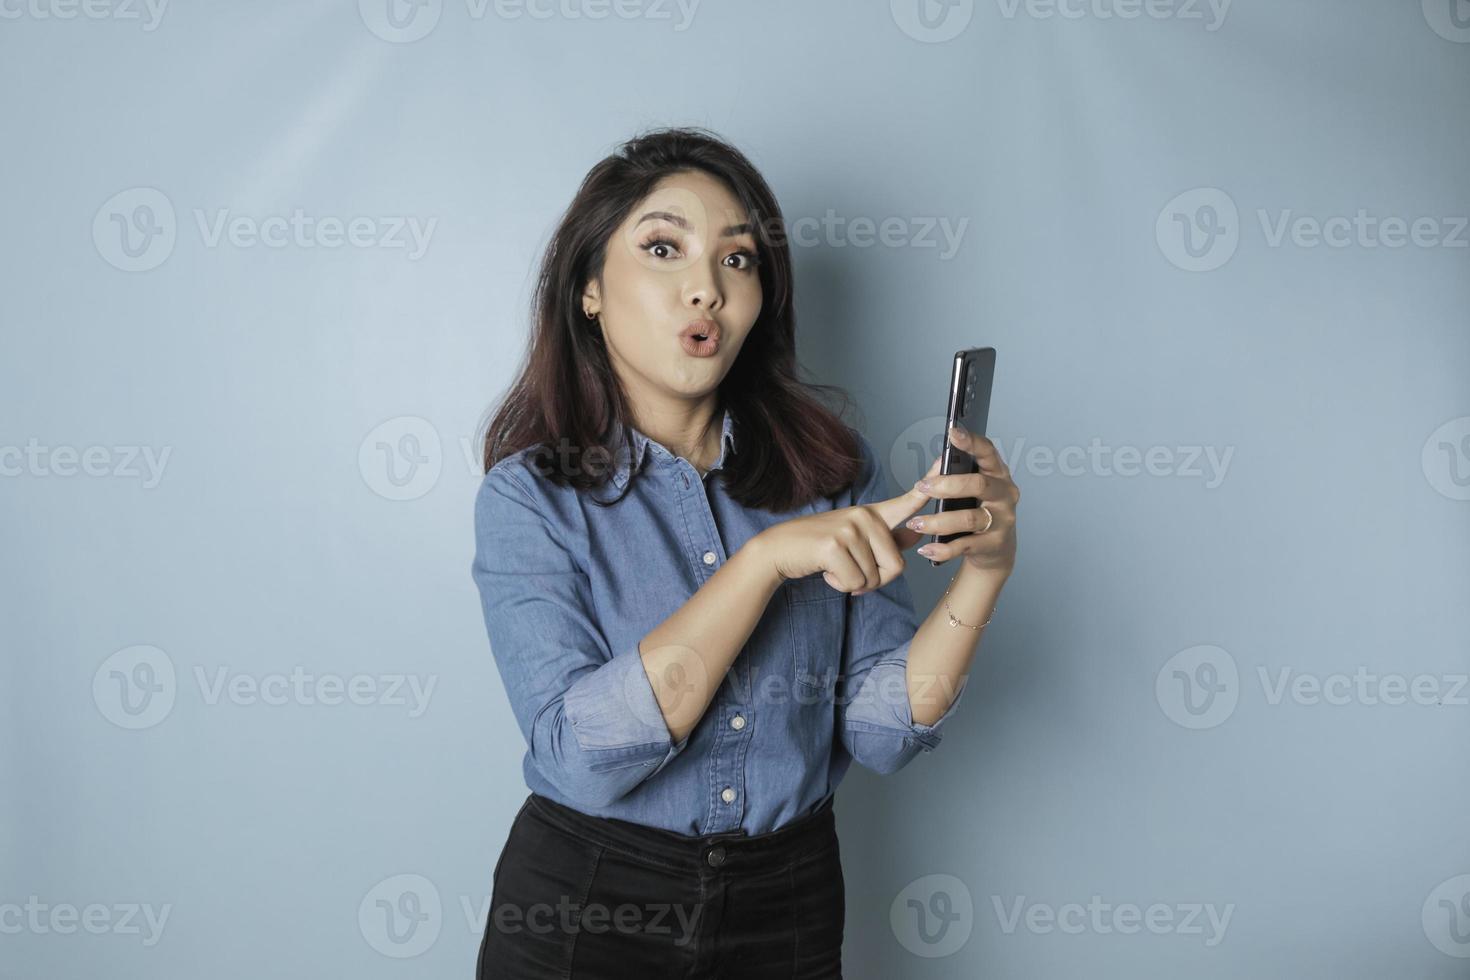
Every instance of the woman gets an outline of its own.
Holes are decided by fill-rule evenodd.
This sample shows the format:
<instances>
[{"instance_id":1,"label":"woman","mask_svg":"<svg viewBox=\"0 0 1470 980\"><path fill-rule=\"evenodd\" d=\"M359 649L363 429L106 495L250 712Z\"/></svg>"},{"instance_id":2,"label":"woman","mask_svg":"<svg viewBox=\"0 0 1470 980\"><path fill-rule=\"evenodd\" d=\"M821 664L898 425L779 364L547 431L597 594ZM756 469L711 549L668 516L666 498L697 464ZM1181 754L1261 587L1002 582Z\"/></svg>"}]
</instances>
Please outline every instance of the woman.
<instances>
[{"instance_id":1,"label":"woman","mask_svg":"<svg viewBox=\"0 0 1470 980\"><path fill-rule=\"evenodd\" d=\"M883 469L871 444L826 408L797 376L790 258L777 202L747 158L705 130L671 129L638 136L591 170L557 228L540 269L528 358L485 435L485 476L477 497L475 576L494 657L527 747L522 767L529 790L497 864L478 977L839 977L845 898L831 798L852 760L887 774L938 744L942 724L957 705L979 635L1014 564L1016 486L990 441L962 431L951 436L981 461L981 474L939 477L937 459L923 484L885 501ZM923 532L965 535L919 552L963 562L946 595L917 630L902 554ZM979 497L984 507L911 519L931 497Z\"/></svg>"}]
</instances>

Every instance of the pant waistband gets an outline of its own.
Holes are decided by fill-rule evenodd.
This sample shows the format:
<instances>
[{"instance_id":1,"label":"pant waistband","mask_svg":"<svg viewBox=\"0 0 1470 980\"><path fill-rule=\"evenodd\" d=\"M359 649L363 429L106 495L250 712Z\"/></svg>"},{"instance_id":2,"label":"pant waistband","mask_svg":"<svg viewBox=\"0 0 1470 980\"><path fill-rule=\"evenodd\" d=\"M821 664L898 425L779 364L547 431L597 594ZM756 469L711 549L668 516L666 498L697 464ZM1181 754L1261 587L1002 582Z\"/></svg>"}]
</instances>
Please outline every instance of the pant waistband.
<instances>
[{"instance_id":1,"label":"pant waistband","mask_svg":"<svg viewBox=\"0 0 1470 980\"><path fill-rule=\"evenodd\" d=\"M829 794L812 812L772 831L752 836L740 830L693 837L614 818L592 816L566 806L550 798L533 792L526 801L538 816L567 833L622 852L635 859L683 873L761 871L789 864L799 856L818 853L820 847L835 840L833 796Z\"/></svg>"}]
</instances>

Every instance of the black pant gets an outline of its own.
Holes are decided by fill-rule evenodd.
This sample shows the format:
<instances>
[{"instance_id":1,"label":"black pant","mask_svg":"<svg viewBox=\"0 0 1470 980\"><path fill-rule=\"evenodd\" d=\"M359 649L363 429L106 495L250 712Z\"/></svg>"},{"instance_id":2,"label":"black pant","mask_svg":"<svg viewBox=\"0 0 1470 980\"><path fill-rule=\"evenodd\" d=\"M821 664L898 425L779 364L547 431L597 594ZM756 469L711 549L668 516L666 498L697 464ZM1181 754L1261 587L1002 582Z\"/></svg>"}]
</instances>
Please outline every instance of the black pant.
<instances>
[{"instance_id":1,"label":"black pant","mask_svg":"<svg viewBox=\"0 0 1470 980\"><path fill-rule=\"evenodd\" d=\"M696 978L783 980L841 977L845 893L831 797L809 815L766 834L747 836L743 831L692 837L625 821L589 816L533 792L518 812L494 872L491 907L477 966L477 979Z\"/></svg>"}]
</instances>

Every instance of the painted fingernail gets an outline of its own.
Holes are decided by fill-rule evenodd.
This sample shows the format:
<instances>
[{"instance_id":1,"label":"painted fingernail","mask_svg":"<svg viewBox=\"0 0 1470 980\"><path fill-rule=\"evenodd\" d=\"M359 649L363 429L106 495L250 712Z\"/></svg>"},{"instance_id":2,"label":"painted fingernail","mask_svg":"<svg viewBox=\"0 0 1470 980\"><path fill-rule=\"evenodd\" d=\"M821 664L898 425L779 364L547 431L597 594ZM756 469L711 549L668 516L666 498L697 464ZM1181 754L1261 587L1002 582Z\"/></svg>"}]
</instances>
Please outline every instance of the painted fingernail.
<instances>
[{"instance_id":1,"label":"painted fingernail","mask_svg":"<svg viewBox=\"0 0 1470 980\"><path fill-rule=\"evenodd\" d=\"M932 558L934 551L934 545L926 545L917 549L917 553L924 556L926 558Z\"/></svg>"},{"instance_id":2,"label":"painted fingernail","mask_svg":"<svg viewBox=\"0 0 1470 980\"><path fill-rule=\"evenodd\" d=\"M917 531L922 530L924 523L923 518L916 516L907 521L906 525L909 529Z\"/></svg>"},{"instance_id":3,"label":"painted fingernail","mask_svg":"<svg viewBox=\"0 0 1470 980\"><path fill-rule=\"evenodd\" d=\"M932 486L929 480L925 479L921 479L915 483L915 489L925 492L931 491Z\"/></svg>"}]
</instances>

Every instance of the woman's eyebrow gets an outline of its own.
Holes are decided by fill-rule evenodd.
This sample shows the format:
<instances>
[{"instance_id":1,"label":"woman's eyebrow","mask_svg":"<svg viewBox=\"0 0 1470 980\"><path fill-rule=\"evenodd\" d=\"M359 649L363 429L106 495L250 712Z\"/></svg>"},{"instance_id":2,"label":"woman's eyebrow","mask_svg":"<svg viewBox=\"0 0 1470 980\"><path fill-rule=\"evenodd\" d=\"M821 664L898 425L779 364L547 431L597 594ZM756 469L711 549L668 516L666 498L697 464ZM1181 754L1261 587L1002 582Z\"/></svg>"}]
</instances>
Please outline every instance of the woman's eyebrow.
<instances>
[{"instance_id":1,"label":"woman's eyebrow","mask_svg":"<svg viewBox=\"0 0 1470 980\"><path fill-rule=\"evenodd\" d=\"M673 213L664 211L653 211L645 214L639 220L638 225L651 220L665 220L677 226L686 231L692 231L690 224L683 217ZM748 222L728 226L721 232L721 237L731 237L742 234L753 234L754 226Z\"/></svg>"}]
</instances>

